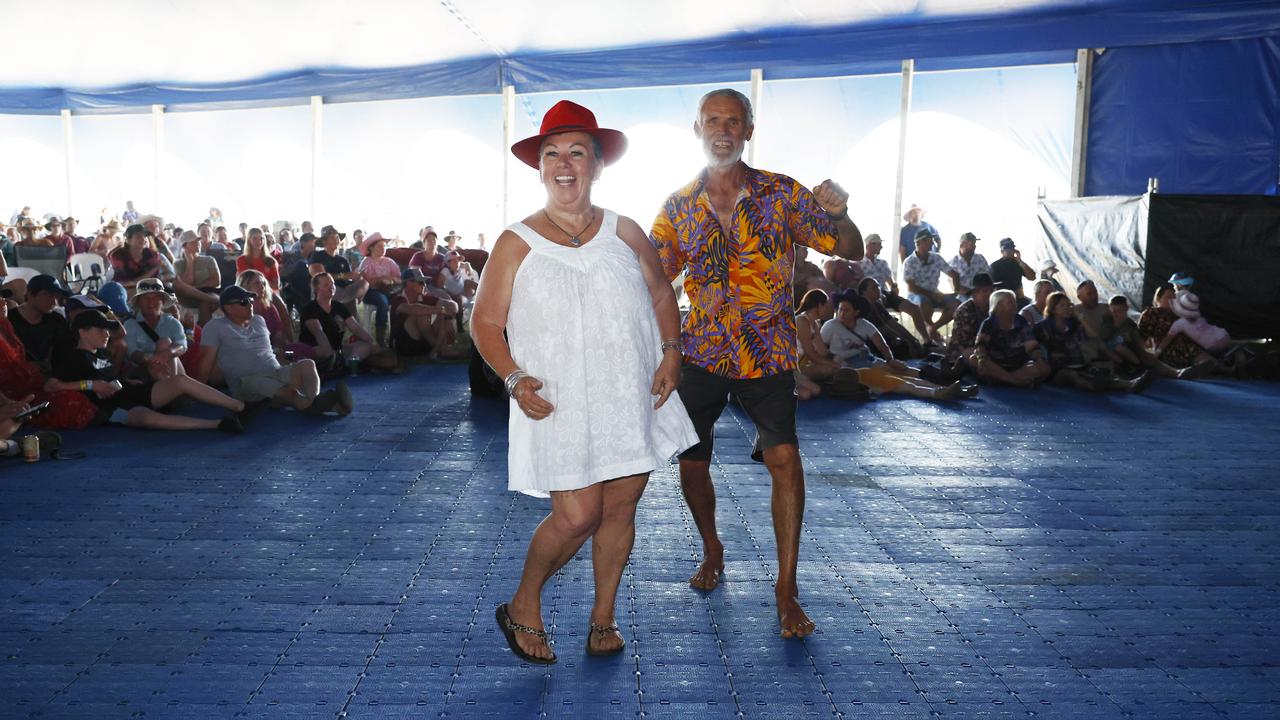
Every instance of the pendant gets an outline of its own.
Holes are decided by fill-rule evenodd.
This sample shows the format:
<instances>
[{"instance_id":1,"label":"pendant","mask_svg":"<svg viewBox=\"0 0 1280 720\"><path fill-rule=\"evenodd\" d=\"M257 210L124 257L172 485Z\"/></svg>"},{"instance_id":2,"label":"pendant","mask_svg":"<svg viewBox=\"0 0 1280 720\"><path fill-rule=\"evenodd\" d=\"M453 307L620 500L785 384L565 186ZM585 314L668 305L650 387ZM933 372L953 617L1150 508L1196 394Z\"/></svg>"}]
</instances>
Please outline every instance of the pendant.
<instances>
[{"instance_id":1,"label":"pendant","mask_svg":"<svg viewBox=\"0 0 1280 720\"><path fill-rule=\"evenodd\" d=\"M580 247L581 241L579 237L575 236L571 236L569 239L570 244L576 247Z\"/></svg>"}]
</instances>

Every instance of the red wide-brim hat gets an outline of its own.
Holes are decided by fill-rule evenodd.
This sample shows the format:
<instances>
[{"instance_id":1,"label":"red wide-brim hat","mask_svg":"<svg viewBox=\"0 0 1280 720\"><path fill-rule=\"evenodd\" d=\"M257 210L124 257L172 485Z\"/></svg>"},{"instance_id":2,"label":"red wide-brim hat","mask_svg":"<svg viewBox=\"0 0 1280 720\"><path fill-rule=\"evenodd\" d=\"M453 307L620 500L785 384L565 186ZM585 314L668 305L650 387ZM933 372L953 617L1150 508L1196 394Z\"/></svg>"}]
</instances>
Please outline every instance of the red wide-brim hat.
<instances>
[{"instance_id":1,"label":"red wide-brim hat","mask_svg":"<svg viewBox=\"0 0 1280 720\"><path fill-rule=\"evenodd\" d=\"M589 109L567 100L562 100L549 109L542 121L539 134L524 139L514 144L511 148L513 155L532 168L539 169L539 151L544 140L549 136L569 132L584 132L596 138L601 144L603 154L602 161L604 165L610 165L623 155L627 147L627 138L621 131L599 127L595 116Z\"/></svg>"}]
</instances>

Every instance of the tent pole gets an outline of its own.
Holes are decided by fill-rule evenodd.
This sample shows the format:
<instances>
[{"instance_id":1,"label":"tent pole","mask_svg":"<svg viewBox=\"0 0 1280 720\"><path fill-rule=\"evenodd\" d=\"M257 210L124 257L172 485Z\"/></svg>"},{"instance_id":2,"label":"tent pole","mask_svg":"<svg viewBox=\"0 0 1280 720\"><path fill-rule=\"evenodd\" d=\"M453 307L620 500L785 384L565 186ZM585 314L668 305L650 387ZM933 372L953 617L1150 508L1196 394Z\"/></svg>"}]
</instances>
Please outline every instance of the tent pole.
<instances>
[{"instance_id":1,"label":"tent pole","mask_svg":"<svg viewBox=\"0 0 1280 720\"><path fill-rule=\"evenodd\" d=\"M322 114L323 100L322 96L311 96L310 100L313 131L312 135L311 170L311 180L309 210L309 220L315 223L317 202L317 195L320 182L320 158L322 134Z\"/></svg>"},{"instance_id":2,"label":"tent pole","mask_svg":"<svg viewBox=\"0 0 1280 720\"><path fill-rule=\"evenodd\" d=\"M1094 54L1090 49L1079 49L1077 53L1076 66L1076 94L1074 132L1072 151L1071 178L1071 192L1073 197L1082 197L1085 193L1085 171L1090 107L1091 103L1092 73Z\"/></svg>"},{"instance_id":3,"label":"tent pole","mask_svg":"<svg viewBox=\"0 0 1280 720\"><path fill-rule=\"evenodd\" d=\"M65 169L66 211L64 217L73 215L72 206L73 195L72 190L72 177L73 155L72 121L70 109L63 108L60 112L63 132L64 146Z\"/></svg>"},{"instance_id":4,"label":"tent pole","mask_svg":"<svg viewBox=\"0 0 1280 720\"><path fill-rule=\"evenodd\" d=\"M892 271L895 279L898 275L901 262L899 258L899 220L903 213L903 193L908 129L914 69L914 59L902 60L899 124L899 139L894 207L894 215L889 227L892 231L884 244L890 246L889 254Z\"/></svg>"},{"instance_id":5,"label":"tent pole","mask_svg":"<svg viewBox=\"0 0 1280 720\"><path fill-rule=\"evenodd\" d=\"M759 123L761 116L761 105L763 85L763 69L754 67L750 72L750 97L753 108L754 120L758 130ZM747 152L747 165L756 167L757 148L759 143L758 134L753 134L753 139L749 141Z\"/></svg>"},{"instance_id":6,"label":"tent pole","mask_svg":"<svg viewBox=\"0 0 1280 720\"><path fill-rule=\"evenodd\" d=\"M164 148L164 105L155 104L151 106L153 126L154 165L153 172L153 192L150 199L150 207L155 209L156 214L164 215L160 194L162 185L162 159Z\"/></svg>"},{"instance_id":7,"label":"tent pole","mask_svg":"<svg viewBox=\"0 0 1280 720\"><path fill-rule=\"evenodd\" d=\"M515 90L513 85L504 85L502 90L503 106L503 136L502 141L503 179L501 209L503 228L510 223L509 214L509 186L512 155L506 151L514 142L514 132Z\"/></svg>"}]
</instances>

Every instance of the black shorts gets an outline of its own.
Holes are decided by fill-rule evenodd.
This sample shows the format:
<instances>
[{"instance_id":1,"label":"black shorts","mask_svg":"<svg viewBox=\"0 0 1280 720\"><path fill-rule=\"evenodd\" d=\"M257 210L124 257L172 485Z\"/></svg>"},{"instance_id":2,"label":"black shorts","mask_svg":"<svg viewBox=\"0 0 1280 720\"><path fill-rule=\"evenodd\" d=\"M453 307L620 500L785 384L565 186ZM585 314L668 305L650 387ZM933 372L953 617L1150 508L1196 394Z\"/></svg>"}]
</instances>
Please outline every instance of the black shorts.
<instances>
[{"instance_id":1,"label":"black shorts","mask_svg":"<svg viewBox=\"0 0 1280 720\"><path fill-rule=\"evenodd\" d=\"M900 307L903 299L895 293L889 293L887 292L882 294L881 301L887 309L897 311Z\"/></svg>"},{"instance_id":2,"label":"black shorts","mask_svg":"<svg viewBox=\"0 0 1280 720\"><path fill-rule=\"evenodd\" d=\"M695 365L687 364L683 366L678 392L696 430L699 443L680 454L681 459L697 461L711 460L714 441L714 426L732 396L755 423L757 434L752 458L757 461L762 460L763 451L776 446L788 444L797 445L796 422L797 399L795 393L796 383L794 373L790 371L767 377L747 379L734 379L722 377Z\"/></svg>"},{"instance_id":3,"label":"black shorts","mask_svg":"<svg viewBox=\"0 0 1280 720\"><path fill-rule=\"evenodd\" d=\"M415 339L402 329L398 329L393 334L393 340L394 348L397 354L403 356L423 356L428 355L432 352L433 348L430 342L424 339Z\"/></svg>"}]
</instances>

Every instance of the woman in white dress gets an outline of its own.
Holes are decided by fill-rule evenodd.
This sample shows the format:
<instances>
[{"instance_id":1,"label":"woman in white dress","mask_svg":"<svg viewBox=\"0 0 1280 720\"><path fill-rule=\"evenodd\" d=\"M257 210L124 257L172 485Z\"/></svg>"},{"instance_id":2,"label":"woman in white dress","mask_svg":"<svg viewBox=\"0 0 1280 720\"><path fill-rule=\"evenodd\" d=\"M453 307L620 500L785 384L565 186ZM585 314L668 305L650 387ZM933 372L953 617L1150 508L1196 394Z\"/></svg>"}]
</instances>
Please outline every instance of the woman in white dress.
<instances>
[{"instance_id":1,"label":"woman in white dress","mask_svg":"<svg viewBox=\"0 0 1280 720\"><path fill-rule=\"evenodd\" d=\"M596 597L589 620L586 649L593 656L620 653L626 644L615 623L614 599L635 538L634 516L650 472L668 464L673 455L697 443L697 436L677 395L680 367L679 319L675 295L661 271L656 251L637 223L591 204L591 189L602 168L619 158L627 144L621 132L598 128L594 115L584 107L562 100L544 116L540 133L513 145L513 155L538 170L547 195L546 207L506 229L496 242L479 287L472 320L472 337L485 360L506 382L511 398L509 445L509 488L551 499L551 510L531 539L520 584L510 601L497 607L496 619L514 654L530 663L555 663L541 617L541 592L544 585L590 537Z\"/></svg>"}]
</instances>

